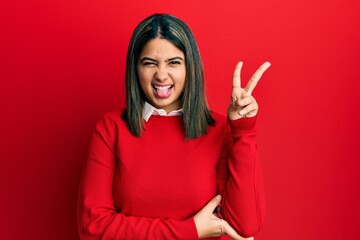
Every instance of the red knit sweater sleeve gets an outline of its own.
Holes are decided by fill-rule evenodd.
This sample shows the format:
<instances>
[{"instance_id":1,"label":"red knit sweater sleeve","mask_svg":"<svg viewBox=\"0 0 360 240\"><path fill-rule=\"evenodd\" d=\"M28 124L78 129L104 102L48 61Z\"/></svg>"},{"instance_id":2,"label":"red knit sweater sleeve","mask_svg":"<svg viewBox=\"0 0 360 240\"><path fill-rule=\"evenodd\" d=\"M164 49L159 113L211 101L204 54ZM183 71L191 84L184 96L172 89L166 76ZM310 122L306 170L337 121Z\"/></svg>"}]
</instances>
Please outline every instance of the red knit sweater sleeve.
<instances>
[{"instance_id":1,"label":"red knit sweater sleeve","mask_svg":"<svg viewBox=\"0 0 360 240\"><path fill-rule=\"evenodd\" d=\"M239 234L245 237L252 236L258 232L262 226L264 221L264 209L265 203L263 189L263 183L260 165L258 155L256 137L257 133L255 127L256 117L251 118L245 118L234 121L228 121L230 128L226 132L225 142L222 157L217 165L218 173L217 173L219 193L223 196L222 205L222 216Z\"/></svg>"},{"instance_id":2,"label":"red knit sweater sleeve","mask_svg":"<svg viewBox=\"0 0 360 240\"><path fill-rule=\"evenodd\" d=\"M113 185L116 163L114 148L117 133L115 125L110 119L104 118L97 125L92 138L88 159L85 166L80 188L78 206L78 223L80 238L83 239L179 239L198 239L195 223L192 218L182 221L171 219L151 218L127 216L118 212L114 207L113 190Z\"/></svg>"}]
</instances>

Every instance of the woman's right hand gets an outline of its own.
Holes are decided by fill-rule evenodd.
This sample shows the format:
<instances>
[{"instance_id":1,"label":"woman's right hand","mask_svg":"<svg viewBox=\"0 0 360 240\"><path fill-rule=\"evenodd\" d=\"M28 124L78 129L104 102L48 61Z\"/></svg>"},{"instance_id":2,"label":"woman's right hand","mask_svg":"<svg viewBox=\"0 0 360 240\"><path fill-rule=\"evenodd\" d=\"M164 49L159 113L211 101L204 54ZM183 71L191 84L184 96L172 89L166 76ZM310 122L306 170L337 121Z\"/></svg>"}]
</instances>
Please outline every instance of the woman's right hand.
<instances>
[{"instance_id":1,"label":"woman's right hand","mask_svg":"<svg viewBox=\"0 0 360 240\"><path fill-rule=\"evenodd\" d=\"M225 220L221 219L214 214L214 210L216 209L219 204L222 196L218 195L215 197L194 216L194 219L199 238L199 239L211 237L218 237L227 234L231 238L237 240L253 240L253 237L248 238L244 238L239 235Z\"/></svg>"}]
</instances>

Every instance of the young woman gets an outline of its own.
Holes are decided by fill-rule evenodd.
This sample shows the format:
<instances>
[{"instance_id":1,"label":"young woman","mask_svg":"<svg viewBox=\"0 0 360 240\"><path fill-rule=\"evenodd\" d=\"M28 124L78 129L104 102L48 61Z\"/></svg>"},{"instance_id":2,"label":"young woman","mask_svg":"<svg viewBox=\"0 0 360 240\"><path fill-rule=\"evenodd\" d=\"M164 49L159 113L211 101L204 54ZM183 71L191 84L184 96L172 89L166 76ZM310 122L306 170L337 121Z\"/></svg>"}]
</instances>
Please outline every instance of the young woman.
<instances>
[{"instance_id":1,"label":"young woman","mask_svg":"<svg viewBox=\"0 0 360 240\"><path fill-rule=\"evenodd\" d=\"M88 160L85 167L79 194L79 232L82 239L195 239L211 237L242 239L256 234L264 223L264 201L260 167L257 152L255 123L258 106L255 99L251 94L262 74L271 64L265 63L257 70L244 89L240 87L240 79L241 61L237 64L233 77L233 87L227 118L209 110L204 91L204 83L202 63L196 42L190 29L184 22L170 15L156 14L145 19L135 29L128 48L126 75L126 109L106 114L97 124L92 139Z\"/></svg>"}]
</instances>

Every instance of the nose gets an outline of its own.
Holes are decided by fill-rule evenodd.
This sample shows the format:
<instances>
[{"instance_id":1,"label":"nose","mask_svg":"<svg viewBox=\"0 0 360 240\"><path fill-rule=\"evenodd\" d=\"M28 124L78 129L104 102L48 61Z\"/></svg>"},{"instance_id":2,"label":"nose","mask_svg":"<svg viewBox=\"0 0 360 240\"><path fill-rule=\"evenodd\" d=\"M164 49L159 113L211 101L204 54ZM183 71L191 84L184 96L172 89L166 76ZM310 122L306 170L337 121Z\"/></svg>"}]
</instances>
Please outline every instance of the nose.
<instances>
[{"instance_id":1,"label":"nose","mask_svg":"<svg viewBox=\"0 0 360 240\"><path fill-rule=\"evenodd\" d=\"M160 65L160 67L159 65L155 74L155 79L162 82L168 79L169 76L165 66Z\"/></svg>"}]
</instances>

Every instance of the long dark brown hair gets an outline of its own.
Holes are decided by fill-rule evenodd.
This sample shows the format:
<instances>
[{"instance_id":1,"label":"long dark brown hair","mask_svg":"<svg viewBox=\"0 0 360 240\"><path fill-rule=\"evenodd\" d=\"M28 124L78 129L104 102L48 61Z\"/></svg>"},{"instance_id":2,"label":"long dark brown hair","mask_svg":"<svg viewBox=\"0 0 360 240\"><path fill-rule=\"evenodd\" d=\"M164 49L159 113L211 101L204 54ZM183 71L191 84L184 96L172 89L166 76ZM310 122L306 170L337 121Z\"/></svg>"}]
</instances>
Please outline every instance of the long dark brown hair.
<instances>
[{"instance_id":1,"label":"long dark brown hair","mask_svg":"<svg viewBox=\"0 0 360 240\"><path fill-rule=\"evenodd\" d=\"M190 29L186 23L175 17L167 14L155 14L143 20L135 29L132 35L128 49L126 67L126 110L121 117L125 120L130 131L135 136L140 137L144 127L144 122L142 114L145 100L147 100L140 86L137 71L137 65L139 56L143 48L149 41L158 37L168 40L183 52L185 56L186 72L186 76L184 92L180 97L183 110L183 120L186 138L191 139L196 138L207 133L209 125L214 125L215 121L208 107L205 94L204 78L204 74L202 62L196 41Z\"/></svg>"}]
</instances>

